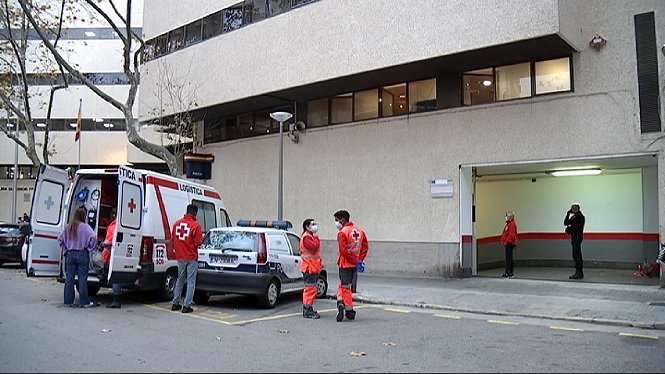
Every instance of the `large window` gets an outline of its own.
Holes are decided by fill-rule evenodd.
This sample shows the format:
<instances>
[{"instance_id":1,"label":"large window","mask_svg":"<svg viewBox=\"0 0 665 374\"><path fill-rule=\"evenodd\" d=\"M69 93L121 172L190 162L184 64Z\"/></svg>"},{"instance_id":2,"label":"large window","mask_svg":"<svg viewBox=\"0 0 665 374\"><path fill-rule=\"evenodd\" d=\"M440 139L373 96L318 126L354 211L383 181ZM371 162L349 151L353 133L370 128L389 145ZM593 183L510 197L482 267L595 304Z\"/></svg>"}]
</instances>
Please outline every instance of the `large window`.
<instances>
[{"instance_id":1,"label":"large window","mask_svg":"<svg viewBox=\"0 0 665 374\"><path fill-rule=\"evenodd\" d=\"M354 120L358 121L367 119L376 118L378 117L379 106L378 93L378 89L373 89L371 90L362 91L354 93Z\"/></svg>"},{"instance_id":2,"label":"large window","mask_svg":"<svg viewBox=\"0 0 665 374\"><path fill-rule=\"evenodd\" d=\"M324 99L312 100L307 103L307 127L317 127L324 126L329 124L329 115L328 98L322 98Z\"/></svg>"},{"instance_id":3,"label":"large window","mask_svg":"<svg viewBox=\"0 0 665 374\"><path fill-rule=\"evenodd\" d=\"M520 64L498 67L495 69L496 79L496 97L498 101L529 97L531 96L531 65L529 62Z\"/></svg>"},{"instance_id":4,"label":"large window","mask_svg":"<svg viewBox=\"0 0 665 374\"><path fill-rule=\"evenodd\" d=\"M381 98L380 98L382 113L382 117L387 117L406 114L408 113L406 92L407 92L406 83L382 87L381 92Z\"/></svg>"},{"instance_id":5,"label":"large window","mask_svg":"<svg viewBox=\"0 0 665 374\"><path fill-rule=\"evenodd\" d=\"M463 78L463 101L464 105L474 105L494 102L494 82L493 71L492 67L487 69L477 70L464 73Z\"/></svg>"},{"instance_id":6,"label":"large window","mask_svg":"<svg viewBox=\"0 0 665 374\"><path fill-rule=\"evenodd\" d=\"M437 108L436 99L436 78L412 82L408 82L408 90L409 112L419 112L431 110L435 110Z\"/></svg>"},{"instance_id":7,"label":"large window","mask_svg":"<svg viewBox=\"0 0 665 374\"><path fill-rule=\"evenodd\" d=\"M536 95L554 92L571 91L570 64L570 59L567 57L554 60L535 62Z\"/></svg>"},{"instance_id":8,"label":"large window","mask_svg":"<svg viewBox=\"0 0 665 374\"><path fill-rule=\"evenodd\" d=\"M347 94L339 95L331 98L331 123L335 124L339 123L352 122L353 120L353 96L351 92Z\"/></svg>"}]
</instances>

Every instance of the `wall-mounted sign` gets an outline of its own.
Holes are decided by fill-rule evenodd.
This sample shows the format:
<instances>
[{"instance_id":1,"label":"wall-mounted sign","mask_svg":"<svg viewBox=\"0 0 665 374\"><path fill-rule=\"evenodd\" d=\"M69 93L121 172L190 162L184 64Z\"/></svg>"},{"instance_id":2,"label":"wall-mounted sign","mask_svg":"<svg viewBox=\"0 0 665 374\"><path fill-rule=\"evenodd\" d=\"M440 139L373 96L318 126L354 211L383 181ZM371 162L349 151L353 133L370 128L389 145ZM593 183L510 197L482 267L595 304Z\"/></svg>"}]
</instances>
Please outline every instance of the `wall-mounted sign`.
<instances>
[{"instance_id":1,"label":"wall-mounted sign","mask_svg":"<svg viewBox=\"0 0 665 374\"><path fill-rule=\"evenodd\" d=\"M203 154L189 153L184 155L184 158L187 178L202 179L204 180L211 179L211 166L214 161L214 156L210 154Z\"/></svg>"},{"instance_id":2,"label":"wall-mounted sign","mask_svg":"<svg viewBox=\"0 0 665 374\"><path fill-rule=\"evenodd\" d=\"M430 181L431 197L435 198L448 197L453 197L453 186L451 181L447 179L436 179Z\"/></svg>"}]
</instances>

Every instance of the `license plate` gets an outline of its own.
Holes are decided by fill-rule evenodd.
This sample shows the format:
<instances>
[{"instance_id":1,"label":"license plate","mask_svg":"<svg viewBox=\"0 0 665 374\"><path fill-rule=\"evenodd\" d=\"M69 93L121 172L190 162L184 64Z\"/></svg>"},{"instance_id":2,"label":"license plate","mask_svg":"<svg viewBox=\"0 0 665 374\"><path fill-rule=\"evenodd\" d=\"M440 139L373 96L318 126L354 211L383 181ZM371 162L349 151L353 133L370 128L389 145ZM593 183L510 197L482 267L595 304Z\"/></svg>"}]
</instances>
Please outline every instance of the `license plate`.
<instances>
[{"instance_id":1,"label":"license plate","mask_svg":"<svg viewBox=\"0 0 665 374\"><path fill-rule=\"evenodd\" d=\"M210 258L210 262L211 264L224 265L232 265L236 263L237 257L235 256L219 256L211 255Z\"/></svg>"}]
</instances>

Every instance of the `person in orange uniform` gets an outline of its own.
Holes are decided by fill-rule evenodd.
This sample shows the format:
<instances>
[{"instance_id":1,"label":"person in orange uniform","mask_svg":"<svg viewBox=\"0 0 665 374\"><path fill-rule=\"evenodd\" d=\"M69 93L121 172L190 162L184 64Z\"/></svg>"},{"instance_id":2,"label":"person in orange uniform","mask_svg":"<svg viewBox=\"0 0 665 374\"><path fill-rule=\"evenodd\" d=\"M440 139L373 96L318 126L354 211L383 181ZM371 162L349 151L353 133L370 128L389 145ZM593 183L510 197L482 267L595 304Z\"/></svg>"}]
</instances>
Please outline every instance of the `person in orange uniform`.
<instances>
[{"instance_id":1,"label":"person in orange uniform","mask_svg":"<svg viewBox=\"0 0 665 374\"><path fill-rule=\"evenodd\" d=\"M183 218L175 222L172 228L171 239L174 247L178 268L178 275L174 290L174 296L171 310L174 311L182 309L182 313L189 313L193 312L191 305L195 289L198 266L198 247L203 243L203 234L202 229L196 218L198 211L198 207L193 204L189 204L186 209L186 213ZM184 300L184 305L181 305L182 295L182 291L185 281L187 284L186 294Z\"/></svg>"},{"instance_id":2,"label":"person in orange uniform","mask_svg":"<svg viewBox=\"0 0 665 374\"><path fill-rule=\"evenodd\" d=\"M301 236L299 249L302 262L300 266L300 270L303 274L304 284L303 295L302 299L303 305L303 318L319 319L320 315L313 309L313 305L317 292L317 280L322 267L320 247L320 239L317 234L318 230L318 224L311 218L306 218L302 224L303 232Z\"/></svg>"},{"instance_id":3,"label":"person in orange uniform","mask_svg":"<svg viewBox=\"0 0 665 374\"><path fill-rule=\"evenodd\" d=\"M515 219L515 214L512 210L505 213L505 225L500 240L501 244L504 245L505 253L505 270L501 277L502 278L514 278L514 267L513 252L517 243L517 225Z\"/></svg>"},{"instance_id":4,"label":"person in orange uniform","mask_svg":"<svg viewBox=\"0 0 665 374\"><path fill-rule=\"evenodd\" d=\"M110 263L111 253L111 249L116 232L117 224L116 212L114 209L111 214L113 220L106 228L106 234L104 242L102 244L103 248L102 257L102 261L104 264L104 273L108 278ZM113 298L111 303L106 305L107 308L121 308L120 300L121 288L120 284L115 283L112 284Z\"/></svg>"},{"instance_id":5,"label":"person in orange uniform","mask_svg":"<svg viewBox=\"0 0 665 374\"><path fill-rule=\"evenodd\" d=\"M334 213L336 227L339 231L337 237L339 254L337 263L339 268L340 283L338 288L337 301L337 305L338 313L336 317L337 322L342 322L345 315L348 320L354 320L357 314L353 308L352 282L357 271L357 267L360 266L364 269L364 261L369 251L369 246L367 237L364 231L351 222L349 212L345 210L341 210Z\"/></svg>"}]
</instances>

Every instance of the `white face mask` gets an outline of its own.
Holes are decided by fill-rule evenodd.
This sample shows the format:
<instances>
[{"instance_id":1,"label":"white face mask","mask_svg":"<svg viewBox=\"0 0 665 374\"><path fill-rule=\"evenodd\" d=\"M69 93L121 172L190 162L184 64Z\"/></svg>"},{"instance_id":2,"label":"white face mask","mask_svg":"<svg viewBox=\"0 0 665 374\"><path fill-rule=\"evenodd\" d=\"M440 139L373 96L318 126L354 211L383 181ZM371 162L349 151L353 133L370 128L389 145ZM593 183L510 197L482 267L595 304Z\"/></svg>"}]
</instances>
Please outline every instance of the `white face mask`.
<instances>
[{"instance_id":1,"label":"white face mask","mask_svg":"<svg viewBox=\"0 0 665 374\"><path fill-rule=\"evenodd\" d=\"M505 221L508 222L510 218L509 216L505 216Z\"/></svg>"},{"instance_id":2,"label":"white face mask","mask_svg":"<svg viewBox=\"0 0 665 374\"><path fill-rule=\"evenodd\" d=\"M313 233L317 233L318 231L318 225L312 225L311 230Z\"/></svg>"},{"instance_id":3,"label":"white face mask","mask_svg":"<svg viewBox=\"0 0 665 374\"><path fill-rule=\"evenodd\" d=\"M335 223L335 227L339 230L341 230L343 226L341 222L337 221Z\"/></svg>"}]
</instances>

